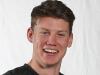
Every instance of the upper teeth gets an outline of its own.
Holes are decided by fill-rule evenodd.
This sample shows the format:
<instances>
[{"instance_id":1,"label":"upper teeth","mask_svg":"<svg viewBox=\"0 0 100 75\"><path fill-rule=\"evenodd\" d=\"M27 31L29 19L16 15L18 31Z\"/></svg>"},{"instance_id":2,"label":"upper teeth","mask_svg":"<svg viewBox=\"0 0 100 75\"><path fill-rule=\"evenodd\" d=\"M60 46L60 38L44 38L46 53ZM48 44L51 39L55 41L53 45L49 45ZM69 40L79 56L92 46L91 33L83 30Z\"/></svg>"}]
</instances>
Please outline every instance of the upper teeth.
<instances>
[{"instance_id":1,"label":"upper teeth","mask_svg":"<svg viewBox=\"0 0 100 75\"><path fill-rule=\"evenodd\" d=\"M57 53L57 50L51 49L43 49L47 52L53 53Z\"/></svg>"}]
</instances>

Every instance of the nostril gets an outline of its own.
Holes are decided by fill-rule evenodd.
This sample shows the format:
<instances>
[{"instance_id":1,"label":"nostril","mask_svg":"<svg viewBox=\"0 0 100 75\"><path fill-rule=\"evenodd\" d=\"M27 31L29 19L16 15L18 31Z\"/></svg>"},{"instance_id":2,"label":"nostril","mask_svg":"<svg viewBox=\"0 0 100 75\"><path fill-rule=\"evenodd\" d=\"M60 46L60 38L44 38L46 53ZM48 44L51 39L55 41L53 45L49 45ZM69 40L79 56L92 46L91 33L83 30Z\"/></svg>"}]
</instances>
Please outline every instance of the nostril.
<instances>
[{"instance_id":1,"label":"nostril","mask_svg":"<svg viewBox=\"0 0 100 75\"><path fill-rule=\"evenodd\" d=\"M48 46L56 46L56 44L47 43Z\"/></svg>"}]
</instances>

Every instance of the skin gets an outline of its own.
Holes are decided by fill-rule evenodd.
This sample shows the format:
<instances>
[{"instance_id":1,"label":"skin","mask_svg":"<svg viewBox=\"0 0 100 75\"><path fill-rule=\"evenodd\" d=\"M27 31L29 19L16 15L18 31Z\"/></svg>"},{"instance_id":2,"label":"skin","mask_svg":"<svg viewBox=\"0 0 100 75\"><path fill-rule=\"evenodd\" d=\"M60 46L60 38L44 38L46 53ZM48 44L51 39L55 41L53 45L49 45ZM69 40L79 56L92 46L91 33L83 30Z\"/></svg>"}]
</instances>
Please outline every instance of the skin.
<instances>
[{"instance_id":1,"label":"skin","mask_svg":"<svg viewBox=\"0 0 100 75\"><path fill-rule=\"evenodd\" d=\"M33 47L33 54L32 59L29 64L38 74L43 75L59 75L60 68L62 59L65 55L68 47L71 47L72 42L73 38L73 34L71 34L73 33L69 34L69 23L62 19L55 18L51 17L43 17L38 19L36 24L34 28L33 29L30 27L27 32L27 37L29 41L33 44L34 44ZM55 53L47 53L43 50L46 49L56 50L57 52Z\"/></svg>"}]
</instances>

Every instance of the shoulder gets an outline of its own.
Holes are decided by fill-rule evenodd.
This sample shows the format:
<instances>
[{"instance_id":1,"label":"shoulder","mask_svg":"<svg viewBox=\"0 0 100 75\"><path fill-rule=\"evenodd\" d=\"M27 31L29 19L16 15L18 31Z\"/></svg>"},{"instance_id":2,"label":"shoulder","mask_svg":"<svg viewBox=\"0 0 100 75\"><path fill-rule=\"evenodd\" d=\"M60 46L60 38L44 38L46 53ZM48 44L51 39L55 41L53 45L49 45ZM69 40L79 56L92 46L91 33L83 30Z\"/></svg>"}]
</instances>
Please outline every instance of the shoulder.
<instances>
[{"instance_id":1,"label":"shoulder","mask_svg":"<svg viewBox=\"0 0 100 75\"><path fill-rule=\"evenodd\" d=\"M62 74L60 71L59 75L63 75L65 74Z\"/></svg>"},{"instance_id":2,"label":"shoulder","mask_svg":"<svg viewBox=\"0 0 100 75\"><path fill-rule=\"evenodd\" d=\"M27 69L28 68L24 65L19 67L18 67L8 71L2 75L26 75Z\"/></svg>"}]
</instances>

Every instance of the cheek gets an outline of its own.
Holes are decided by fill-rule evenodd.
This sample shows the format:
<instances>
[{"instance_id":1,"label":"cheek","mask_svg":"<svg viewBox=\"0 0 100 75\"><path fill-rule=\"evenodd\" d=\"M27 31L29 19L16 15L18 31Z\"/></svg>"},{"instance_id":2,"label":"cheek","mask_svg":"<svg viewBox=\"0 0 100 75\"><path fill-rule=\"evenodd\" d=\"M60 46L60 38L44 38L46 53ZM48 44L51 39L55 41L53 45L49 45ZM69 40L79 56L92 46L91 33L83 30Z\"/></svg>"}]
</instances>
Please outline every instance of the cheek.
<instances>
[{"instance_id":1,"label":"cheek","mask_svg":"<svg viewBox=\"0 0 100 75\"><path fill-rule=\"evenodd\" d=\"M33 51L35 52L33 52L36 57L39 58L40 58L42 49L43 47L42 40L40 38L36 38L36 37L32 40L34 40L33 45Z\"/></svg>"},{"instance_id":2,"label":"cheek","mask_svg":"<svg viewBox=\"0 0 100 75\"><path fill-rule=\"evenodd\" d=\"M60 47L58 47L60 51L59 56L59 58L63 58L65 56L67 49L68 44L67 40L61 40L63 41L59 41L59 45L58 46Z\"/></svg>"},{"instance_id":3,"label":"cheek","mask_svg":"<svg viewBox=\"0 0 100 75\"><path fill-rule=\"evenodd\" d=\"M38 50L39 49L43 48L44 45L46 40L43 38L39 36L37 36L34 40L36 45L37 45Z\"/></svg>"},{"instance_id":4,"label":"cheek","mask_svg":"<svg viewBox=\"0 0 100 75\"><path fill-rule=\"evenodd\" d=\"M58 42L60 46L64 49L66 49L68 45L68 39L67 38L65 39L59 39Z\"/></svg>"},{"instance_id":5,"label":"cheek","mask_svg":"<svg viewBox=\"0 0 100 75\"><path fill-rule=\"evenodd\" d=\"M62 59L65 55L67 50L68 44L68 40L61 40L63 41L59 40L58 43L58 47L60 51L60 56Z\"/></svg>"}]
</instances>

